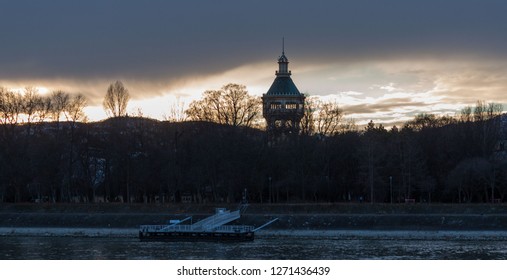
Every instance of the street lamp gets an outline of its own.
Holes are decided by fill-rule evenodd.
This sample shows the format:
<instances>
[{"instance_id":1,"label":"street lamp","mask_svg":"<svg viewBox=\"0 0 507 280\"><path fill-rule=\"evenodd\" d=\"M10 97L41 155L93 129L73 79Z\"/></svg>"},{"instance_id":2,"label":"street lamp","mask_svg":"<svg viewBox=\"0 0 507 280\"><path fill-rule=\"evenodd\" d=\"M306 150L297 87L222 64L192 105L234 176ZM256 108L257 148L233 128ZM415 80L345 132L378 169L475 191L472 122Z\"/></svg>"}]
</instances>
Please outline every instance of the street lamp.
<instances>
[{"instance_id":1,"label":"street lamp","mask_svg":"<svg viewBox=\"0 0 507 280\"><path fill-rule=\"evenodd\" d=\"M272 196L272 190L271 183L272 179L270 175L268 178L269 182L269 199L270 203L273 203Z\"/></svg>"},{"instance_id":2,"label":"street lamp","mask_svg":"<svg viewBox=\"0 0 507 280\"><path fill-rule=\"evenodd\" d=\"M393 196L392 181L392 176L389 177L390 181L390 202L392 205L393 201Z\"/></svg>"}]
</instances>

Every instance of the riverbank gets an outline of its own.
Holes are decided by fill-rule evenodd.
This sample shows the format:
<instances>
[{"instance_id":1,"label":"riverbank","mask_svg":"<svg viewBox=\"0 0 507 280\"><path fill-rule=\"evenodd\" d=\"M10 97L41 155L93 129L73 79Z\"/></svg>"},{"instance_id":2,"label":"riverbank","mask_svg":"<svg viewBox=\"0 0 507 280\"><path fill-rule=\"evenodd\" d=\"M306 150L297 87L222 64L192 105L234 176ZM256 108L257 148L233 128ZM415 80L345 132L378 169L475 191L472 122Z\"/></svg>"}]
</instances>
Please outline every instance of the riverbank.
<instances>
[{"instance_id":1,"label":"riverbank","mask_svg":"<svg viewBox=\"0 0 507 280\"><path fill-rule=\"evenodd\" d=\"M379 203L375 204L365 203L322 203L274 204L264 203L266 204L249 204L246 213L257 214L300 214L304 213L308 214L323 213L360 214L424 214L428 213L467 214L496 214L507 213L507 204L500 203L496 204L430 204L424 203L393 204ZM17 212L21 213L25 212L64 213L159 213L174 214L189 213L204 214L212 212L218 207L233 209L237 208L239 204L190 204L182 203L150 204L138 203L134 204L122 203L0 203L0 213L5 212Z\"/></svg>"},{"instance_id":2,"label":"riverbank","mask_svg":"<svg viewBox=\"0 0 507 280\"><path fill-rule=\"evenodd\" d=\"M340 230L435 231L507 231L507 205L501 204L368 204L347 204L251 204L237 223L259 226L273 218L279 218L277 222L269 226L268 230L283 231L332 231ZM237 205L156 204L155 204L0 204L0 228L57 228L120 229L130 229L136 231L141 224L165 224L170 219L180 219L190 216L196 221L212 214L216 207L235 209Z\"/></svg>"},{"instance_id":3,"label":"riverbank","mask_svg":"<svg viewBox=\"0 0 507 280\"><path fill-rule=\"evenodd\" d=\"M313 240L322 238L323 239L357 240L357 239L368 240L442 240L446 241L451 240L470 240L507 241L507 231L446 231L426 230L422 231L416 230L272 230L268 229L256 233L257 238L265 239L276 238L298 238L303 239L307 238ZM130 228L40 228L36 227L10 228L0 227L0 236L7 237L66 237L103 238L127 238L138 239L138 230Z\"/></svg>"}]
</instances>

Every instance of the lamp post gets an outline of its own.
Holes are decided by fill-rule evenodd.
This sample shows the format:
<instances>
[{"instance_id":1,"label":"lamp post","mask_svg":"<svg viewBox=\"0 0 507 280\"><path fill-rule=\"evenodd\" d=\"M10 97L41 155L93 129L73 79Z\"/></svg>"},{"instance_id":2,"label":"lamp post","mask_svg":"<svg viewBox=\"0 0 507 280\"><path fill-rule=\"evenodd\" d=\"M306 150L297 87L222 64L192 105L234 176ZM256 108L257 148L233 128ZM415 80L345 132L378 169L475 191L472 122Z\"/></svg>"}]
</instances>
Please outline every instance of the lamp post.
<instances>
[{"instance_id":1,"label":"lamp post","mask_svg":"<svg viewBox=\"0 0 507 280\"><path fill-rule=\"evenodd\" d=\"M268 178L269 182L269 187L268 185L269 189L269 199L270 203L273 203L272 196L272 190L271 183L272 179L271 176Z\"/></svg>"},{"instance_id":2,"label":"lamp post","mask_svg":"<svg viewBox=\"0 0 507 280\"><path fill-rule=\"evenodd\" d=\"M390 181L390 202L392 205L393 201L393 196L392 181L392 176L389 177Z\"/></svg>"}]
</instances>

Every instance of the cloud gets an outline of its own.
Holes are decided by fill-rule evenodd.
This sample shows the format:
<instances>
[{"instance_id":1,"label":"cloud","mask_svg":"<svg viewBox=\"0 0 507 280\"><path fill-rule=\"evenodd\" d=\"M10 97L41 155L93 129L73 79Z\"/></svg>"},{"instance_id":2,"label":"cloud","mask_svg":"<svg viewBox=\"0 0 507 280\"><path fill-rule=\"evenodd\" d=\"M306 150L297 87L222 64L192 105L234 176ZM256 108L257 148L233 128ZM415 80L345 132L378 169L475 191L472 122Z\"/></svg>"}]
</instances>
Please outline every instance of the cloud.
<instances>
[{"instance_id":1,"label":"cloud","mask_svg":"<svg viewBox=\"0 0 507 280\"><path fill-rule=\"evenodd\" d=\"M387 85L383 86L379 86L379 88L385 90L389 92L393 92L398 90L395 86L394 88L395 84L394 83L390 83Z\"/></svg>"},{"instance_id":2,"label":"cloud","mask_svg":"<svg viewBox=\"0 0 507 280\"><path fill-rule=\"evenodd\" d=\"M131 92L133 100L142 105L144 101L176 98L198 98L204 90L218 88L229 82L245 84L252 94L259 95L266 91L273 80L277 57L281 51L281 37L285 36L285 51L289 58L294 80L300 91L319 96L333 96L356 116L384 115L383 120L406 118L395 112L406 112L407 116L419 112L450 113L455 107L473 103L478 99L506 104L507 74L507 39L505 33L507 2L491 0L479 3L475 0L423 1L390 0L388 4L378 0L312 1L270 1L240 2L229 0L205 1L171 1L153 0L148 3L132 0L44 1L25 0L4 2L0 11L0 32L2 39L0 58L0 86L21 87L30 85L83 93L88 97L91 105L99 107L108 85L116 80L122 80Z\"/></svg>"},{"instance_id":3,"label":"cloud","mask_svg":"<svg viewBox=\"0 0 507 280\"><path fill-rule=\"evenodd\" d=\"M413 61L386 61L357 64L356 68L362 69L364 79L357 80L355 84L346 84L347 88L363 89L359 94L352 90L339 92L333 95L326 95L326 99L336 99L344 111L347 118L353 118L360 124L365 124L371 119L377 123L398 124L404 120L408 120L421 113L453 116L466 106L473 106L479 100L503 104L507 104L507 98L504 94L507 90L507 63L502 61L470 60L447 61L443 63L427 60L419 61L414 59ZM374 79L367 76L374 72ZM360 84L364 81L369 81L371 84ZM343 69L343 67L334 67L338 69Z\"/></svg>"},{"instance_id":4,"label":"cloud","mask_svg":"<svg viewBox=\"0 0 507 280\"><path fill-rule=\"evenodd\" d=\"M422 3L394 0L388 5L374 1L322 1L318 3L285 1L257 1L253 3L239 3L232 1L171 2L163 1L152 1L148 4L130 0L122 1L105 0L73 1L56 0L44 3L37 1L12 1L4 3L0 15L0 32L3 36L0 74L4 77L49 78L53 77L95 79L131 78L177 80L188 75L205 75L224 71L261 60L265 61L280 50L281 37L286 36L286 50L305 63L324 63L330 60L351 61L369 61L377 59L436 57L444 58L468 55L504 57L507 44L503 28L507 3L500 1L490 1L486 4L479 4L475 1L426 1Z\"/></svg>"},{"instance_id":5,"label":"cloud","mask_svg":"<svg viewBox=\"0 0 507 280\"><path fill-rule=\"evenodd\" d=\"M507 103L507 97L505 94L507 91L507 75L506 68L495 68L483 69L468 69L460 73L455 73L443 76L436 80L436 85L435 93L444 96L443 102L452 102L458 100L466 103L470 103L481 100L500 103Z\"/></svg>"},{"instance_id":6,"label":"cloud","mask_svg":"<svg viewBox=\"0 0 507 280\"><path fill-rule=\"evenodd\" d=\"M342 95L347 96L357 96L364 95L364 93L352 91L349 91L341 93Z\"/></svg>"},{"instance_id":7,"label":"cloud","mask_svg":"<svg viewBox=\"0 0 507 280\"><path fill-rule=\"evenodd\" d=\"M381 96L377 98L368 97L356 100L352 104L342 103L341 107L344 111L346 118L352 118L357 120L361 125L371 120L376 120L376 122L389 123L398 122L401 120L409 119L418 114L424 112L439 113L435 111L435 107L438 103L434 101L429 101L426 97L427 93L410 94L402 93L394 93Z\"/></svg>"}]
</instances>

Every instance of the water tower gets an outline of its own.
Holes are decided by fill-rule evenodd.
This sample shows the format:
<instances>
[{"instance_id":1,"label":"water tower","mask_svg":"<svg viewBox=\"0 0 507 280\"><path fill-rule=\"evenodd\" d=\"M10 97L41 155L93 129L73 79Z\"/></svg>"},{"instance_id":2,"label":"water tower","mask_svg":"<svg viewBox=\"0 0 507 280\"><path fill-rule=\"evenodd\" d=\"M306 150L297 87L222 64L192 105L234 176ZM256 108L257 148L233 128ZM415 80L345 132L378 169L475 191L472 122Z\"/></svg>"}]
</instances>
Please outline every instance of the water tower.
<instances>
[{"instance_id":1,"label":"water tower","mask_svg":"<svg viewBox=\"0 0 507 280\"><path fill-rule=\"evenodd\" d=\"M278 60L279 69L275 72L276 78L267 92L262 96L263 106L263 117L266 119L268 136L269 141L299 134L300 127L300 123L304 113L304 104L305 96L301 94L294 83L291 78L291 73L288 69L289 62L283 49L282 54Z\"/></svg>"}]
</instances>

